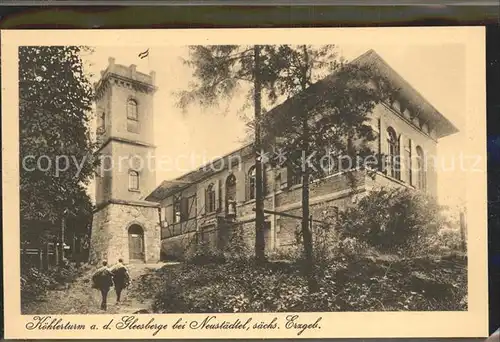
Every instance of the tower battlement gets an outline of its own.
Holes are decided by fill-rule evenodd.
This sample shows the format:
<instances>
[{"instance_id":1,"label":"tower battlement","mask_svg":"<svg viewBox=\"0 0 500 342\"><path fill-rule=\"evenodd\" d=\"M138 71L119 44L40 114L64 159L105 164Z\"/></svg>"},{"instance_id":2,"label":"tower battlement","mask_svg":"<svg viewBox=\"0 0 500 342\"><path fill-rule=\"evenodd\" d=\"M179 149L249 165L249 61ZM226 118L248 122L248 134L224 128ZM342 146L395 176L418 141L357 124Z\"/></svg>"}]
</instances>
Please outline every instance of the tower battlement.
<instances>
[{"instance_id":1,"label":"tower battlement","mask_svg":"<svg viewBox=\"0 0 500 342\"><path fill-rule=\"evenodd\" d=\"M108 82L113 82L140 90L144 92L149 92L154 93L157 89L155 84L156 80L156 75L155 71L150 71L149 74L144 73L137 70L137 65L133 64L127 66L120 64L116 64L115 58L111 57L108 60L108 66L100 72L101 77L98 82L94 83L94 87L96 92L96 99L103 95L102 94Z\"/></svg>"}]
</instances>

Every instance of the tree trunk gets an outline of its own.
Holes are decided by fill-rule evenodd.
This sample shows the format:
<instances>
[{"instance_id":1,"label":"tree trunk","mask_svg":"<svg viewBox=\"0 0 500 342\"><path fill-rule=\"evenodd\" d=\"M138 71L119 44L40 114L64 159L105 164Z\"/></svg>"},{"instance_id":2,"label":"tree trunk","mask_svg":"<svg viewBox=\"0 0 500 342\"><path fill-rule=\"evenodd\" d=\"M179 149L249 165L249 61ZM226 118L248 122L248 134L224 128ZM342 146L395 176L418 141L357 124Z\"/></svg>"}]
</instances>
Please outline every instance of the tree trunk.
<instances>
[{"instance_id":1,"label":"tree trunk","mask_svg":"<svg viewBox=\"0 0 500 342\"><path fill-rule=\"evenodd\" d=\"M308 282L308 290L312 293L318 291L318 285L314 275L314 262L312 240L312 233L310 227L309 192L309 167L306 162L308 155L308 149L309 133L308 129L307 116L303 120L303 150L304 156L302 168L302 235L305 259L304 268L304 272Z\"/></svg>"},{"instance_id":2,"label":"tree trunk","mask_svg":"<svg viewBox=\"0 0 500 342\"><path fill-rule=\"evenodd\" d=\"M308 122L308 113L304 113L302 120L302 145L303 153L302 178L302 235L305 259L304 268L304 273L308 282L308 289L310 293L317 292L318 290L318 285L316 279L315 279L313 250L310 212L309 201L309 183L310 171L309 166L307 163L307 158L309 154L309 144L310 136ZM305 61L301 85L304 92L306 90L310 76L309 73L309 59L307 45L302 46Z\"/></svg>"},{"instance_id":3,"label":"tree trunk","mask_svg":"<svg viewBox=\"0 0 500 342\"><path fill-rule=\"evenodd\" d=\"M255 257L257 263L262 264L265 260L265 254L264 225L264 219L263 178L263 169L261 161L260 152L262 151L260 125L261 103L260 60L260 46L256 45L254 47L255 66L254 73L254 98L255 120L255 165L256 177L255 182L256 192L255 197L256 199L255 204L256 210L255 231L256 235L255 240Z\"/></svg>"},{"instance_id":4,"label":"tree trunk","mask_svg":"<svg viewBox=\"0 0 500 342\"><path fill-rule=\"evenodd\" d=\"M461 248L464 253L467 251L466 238L466 228L465 213L466 212L462 211L460 213L460 228L461 244Z\"/></svg>"},{"instance_id":5,"label":"tree trunk","mask_svg":"<svg viewBox=\"0 0 500 342\"><path fill-rule=\"evenodd\" d=\"M60 243L60 252L59 256L60 260L59 261L59 265L64 265L64 261L65 257L64 256L65 252L64 248L65 236L65 230L66 220L64 216L65 212L61 220Z\"/></svg>"}]
</instances>

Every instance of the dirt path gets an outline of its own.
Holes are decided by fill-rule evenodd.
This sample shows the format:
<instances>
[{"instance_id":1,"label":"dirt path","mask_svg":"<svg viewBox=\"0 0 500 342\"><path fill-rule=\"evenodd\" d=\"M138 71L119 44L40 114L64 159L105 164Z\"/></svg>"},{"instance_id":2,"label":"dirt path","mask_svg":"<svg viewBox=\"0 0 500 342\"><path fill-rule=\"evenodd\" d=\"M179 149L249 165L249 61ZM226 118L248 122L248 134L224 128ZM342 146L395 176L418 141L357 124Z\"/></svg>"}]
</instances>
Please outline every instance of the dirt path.
<instances>
[{"instance_id":1,"label":"dirt path","mask_svg":"<svg viewBox=\"0 0 500 342\"><path fill-rule=\"evenodd\" d=\"M133 292L126 289L122 294L122 302L116 305L116 293L113 288L108 295L108 307L107 311L100 310L100 305L101 297L99 291L91 288L90 278L93 271L89 271L72 284L67 289L50 291L44 301L28 304L23 309L23 314L114 314L143 312L150 311L151 300L142 301L136 298ZM132 264L127 266L130 273L132 283L129 288L133 290L133 283L143 274L147 272L151 269L157 269L165 265L165 263L157 264Z\"/></svg>"}]
</instances>

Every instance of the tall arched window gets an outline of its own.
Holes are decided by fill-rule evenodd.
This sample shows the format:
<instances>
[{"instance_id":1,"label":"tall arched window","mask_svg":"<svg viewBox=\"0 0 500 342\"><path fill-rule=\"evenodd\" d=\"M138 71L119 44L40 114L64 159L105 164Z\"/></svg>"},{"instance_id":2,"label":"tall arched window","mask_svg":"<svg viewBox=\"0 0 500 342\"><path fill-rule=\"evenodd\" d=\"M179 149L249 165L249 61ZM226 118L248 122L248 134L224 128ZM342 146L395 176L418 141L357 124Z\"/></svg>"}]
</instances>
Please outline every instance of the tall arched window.
<instances>
[{"instance_id":1,"label":"tall arched window","mask_svg":"<svg viewBox=\"0 0 500 342\"><path fill-rule=\"evenodd\" d=\"M420 189L425 189L426 187L426 178L425 161L425 157L423 149L419 146L416 147L417 158L416 163L417 161L417 188Z\"/></svg>"},{"instance_id":2,"label":"tall arched window","mask_svg":"<svg viewBox=\"0 0 500 342\"><path fill-rule=\"evenodd\" d=\"M207 213L210 213L215 211L215 203L216 199L215 188L213 183L211 183L207 188L206 192L206 196L205 209Z\"/></svg>"},{"instance_id":3,"label":"tall arched window","mask_svg":"<svg viewBox=\"0 0 500 342\"><path fill-rule=\"evenodd\" d=\"M134 133L138 133L139 131L138 118L138 107L137 102L133 99L129 99L127 103L127 130L130 132Z\"/></svg>"},{"instance_id":4,"label":"tall arched window","mask_svg":"<svg viewBox=\"0 0 500 342\"><path fill-rule=\"evenodd\" d=\"M226 186L225 201L226 212L228 212L230 205L234 205L236 202L236 177L232 174L227 177L225 185Z\"/></svg>"},{"instance_id":5,"label":"tall arched window","mask_svg":"<svg viewBox=\"0 0 500 342\"><path fill-rule=\"evenodd\" d=\"M252 166L249 171L248 174L249 189L248 198L251 199L255 199L256 195L256 170L255 166Z\"/></svg>"},{"instance_id":6,"label":"tall arched window","mask_svg":"<svg viewBox=\"0 0 500 342\"><path fill-rule=\"evenodd\" d=\"M388 155L387 165L388 173L393 178L400 179L400 155L399 142L395 131L391 126L387 130Z\"/></svg>"},{"instance_id":7,"label":"tall arched window","mask_svg":"<svg viewBox=\"0 0 500 342\"><path fill-rule=\"evenodd\" d=\"M413 183L412 176L413 178L412 171L413 166L412 163L412 143L411 139L407 138L406 138L404 142L404 149L406 168L406 179L408 184L413 185Z\"/></svg>"},{"instance_id":8,"label":"tall arched window","mask_svg":"<svg viewBox=\"0 0 500 342\"><path fill-rule=\"evenodd\" d=\"M137 171L133 170L129 170L129 190L139 190L139 174Z\"/></svg>"},{"instance_id":9,"label":"tall arched window","mask_svg":"<svg viewBox=\"0 0 500 342\"><path fill-rule=\"evenodd\" d=\"M129 99L127 105L127 119L131 120L138 121L138 115L137 102L133 99Z\"/></svg>"},{"instance_id":10,"label":"tall arched window","mask_svg":"<svg viewBox=\"0 0 500 342\"><path fill-rule=\"evenodd\" d=\"M223 191L222 182L219 181L218 184L218 210L222 210L222 204L223 196L222 198Z\"/></svg>"}]
</instances>

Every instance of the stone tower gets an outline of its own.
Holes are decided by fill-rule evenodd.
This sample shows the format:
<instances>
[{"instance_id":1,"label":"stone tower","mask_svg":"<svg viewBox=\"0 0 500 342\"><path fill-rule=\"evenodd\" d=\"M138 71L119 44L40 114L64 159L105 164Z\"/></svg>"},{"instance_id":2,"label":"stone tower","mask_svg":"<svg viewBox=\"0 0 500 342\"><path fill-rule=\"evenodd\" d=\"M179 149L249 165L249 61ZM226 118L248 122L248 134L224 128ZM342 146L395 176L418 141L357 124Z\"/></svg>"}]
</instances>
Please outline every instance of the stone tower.
<instances>
[{"instance_id":1,"label":"stone tower","mask_svg":"<svg viewBox=\"0 0 500 342\"><path fill-rule=\"evenodd\" d=\"M122 257L127 262L154 262L160 259L160 239L159 206L143 199L155 188L155 158L153 110L153 97L156 90L155 83L155 73L145 74L137 71L135 65L127 66L115 64L114 58L109 58L109 65L101 74L101 79L95 84L97 125L96 134L101 162L96 179L96 207L93 217L90 256L90 262L95 263L105 259L112 264Z\"/></svg>"}]
</instances>

